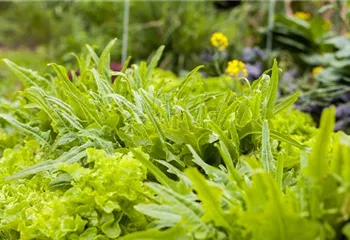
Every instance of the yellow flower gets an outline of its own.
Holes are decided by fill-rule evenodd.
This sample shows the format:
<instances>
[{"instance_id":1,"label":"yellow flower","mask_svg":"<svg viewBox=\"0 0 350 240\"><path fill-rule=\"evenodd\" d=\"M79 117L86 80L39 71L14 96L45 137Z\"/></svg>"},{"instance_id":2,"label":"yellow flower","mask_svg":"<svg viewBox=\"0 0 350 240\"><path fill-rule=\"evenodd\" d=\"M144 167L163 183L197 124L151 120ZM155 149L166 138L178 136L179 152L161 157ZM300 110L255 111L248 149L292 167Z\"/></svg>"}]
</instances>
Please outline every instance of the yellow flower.
<instances>
[{"instance_id":1,"label":"yellow flower","mask_svg":"<svg viewBox=\"0 0 350 240\"><path fill-rule=\"evenodd\" d=\"M212 45L217 48L221 51L223 51L228 45L228 39L223 33L219 32L215 32L214 35L213 33L210 40Z\"/></svg>"},{"instance_id":2,"label":"yellow flower","mask_svg":"<svg viewBox=\"0 0 350 240\"><path fill-rule=\"evenodd\" d=\"M294 17L301 19L306 21L310 19L311 15L309 12L295 12L294 15Z\"/></svg>"},{"instance_id":3,"label":"yellow flower","mask_svg":"<svg viewBox=\"0 0 350 240\"><path fill-rule=\"evenodd\" d=\"M346 32L346 37L349 38L350 38L350 32L348 32L347 34Z\"/></svg>"},{"instance_id":4,"label":"yellow flower","mask_svg":"<svg viewBox=\"0 0 350 240\"><path fill-rule=\"evenodd\" d=\"M247 77L248 73L244 63L238 60L233 60L229 62L228 61L228 65L226 69L226 74L227 72L230 76L239 77L244 76L242 77Z\"/></svg>"},{"instance_id":5,"label":"yellow flower","mask_svg":"<svg viewBox=\"0 0 350 240\"><path fill-rule=\"evenodd\" d=\"M313 76L315 76L320 73L320 72L324 70L324 67L320 66L313 68L312 72Z\"/></svg>"}]
</instances>

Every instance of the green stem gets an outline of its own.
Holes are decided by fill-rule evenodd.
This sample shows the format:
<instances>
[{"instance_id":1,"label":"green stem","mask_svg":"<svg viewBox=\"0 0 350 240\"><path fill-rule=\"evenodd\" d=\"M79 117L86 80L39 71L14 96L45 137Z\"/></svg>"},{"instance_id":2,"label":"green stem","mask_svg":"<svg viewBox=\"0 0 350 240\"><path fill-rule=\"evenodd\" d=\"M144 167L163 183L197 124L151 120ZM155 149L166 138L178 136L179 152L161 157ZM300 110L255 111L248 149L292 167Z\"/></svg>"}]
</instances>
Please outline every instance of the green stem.
<instances>
[{"instance_id":1,"label":"green stem","mask_svg":"<svg viewBox=\"0 0 350 240\"><path fill-rule=\"evenodd\" d=\"M273 36L272 29L273 31L274 22L275 8L276 0L270 0L269 4L269 8L268 25L267 42L266 47L268 56L270 54L272 50L272 42Z\"/></svg>"},{"instance_id":2,"label":"green stem","mask_svg":"<svg viewBox=\"0 0 350 240\"><path fill-rule=\"evenodd\" d=\"M122 60L121 58L122 64L126 61L127 55L128 39L128 35L129 19L130 7L129 0L125 0L124 5L124 11L123 28L123 39L122 56Z\"/></svg>"},{"instance_id":3,"label":"green stem","mask_svg":"<svg viewBox=\"0 0 350 240\"><path fill-rule=\"evenodd\" d=\"M219 54L221 53L215 52L214 58L215 60L214 59L214 64L216 72L219 76L223 74L219 66L218 59L220 59L220 55Z\"/></svg>"}]
</instances>

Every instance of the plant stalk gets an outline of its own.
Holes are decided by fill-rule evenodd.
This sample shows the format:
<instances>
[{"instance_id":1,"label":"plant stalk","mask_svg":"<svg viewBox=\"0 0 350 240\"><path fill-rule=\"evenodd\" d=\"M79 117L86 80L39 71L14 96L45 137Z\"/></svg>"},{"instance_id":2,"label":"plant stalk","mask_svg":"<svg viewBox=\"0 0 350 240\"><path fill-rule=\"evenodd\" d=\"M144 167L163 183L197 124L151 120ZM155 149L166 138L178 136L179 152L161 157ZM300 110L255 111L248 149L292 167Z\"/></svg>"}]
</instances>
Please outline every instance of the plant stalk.
<instances>
[{"instance_id":1,"label":"plant stalk","mask_svg":"<svg viewBox=\"0 0 350 240\"><path fill-rule=\"evenodd\" d=\"M268 25L267 41L266 46L267 54L270 55L272 50L272 43L273 35L272 30L274 25L274 21L275 9L276 0L270 0L269 4L269 8Z\"/></svg>"},{"instance_id":2,"label":"plant stalk","mask_svg":"<svg viewBox=\"0 0 350 240\"><path fill-rule=\"evenodd\" d=\"M123 65L124 64L126 60L127 56L128 40L128 33L129 21L130 9L130 5L129 0L125 0L124 3L124 11L123 28L123 34L122 57L121 61Z\"/></svg>"}]
</instances>

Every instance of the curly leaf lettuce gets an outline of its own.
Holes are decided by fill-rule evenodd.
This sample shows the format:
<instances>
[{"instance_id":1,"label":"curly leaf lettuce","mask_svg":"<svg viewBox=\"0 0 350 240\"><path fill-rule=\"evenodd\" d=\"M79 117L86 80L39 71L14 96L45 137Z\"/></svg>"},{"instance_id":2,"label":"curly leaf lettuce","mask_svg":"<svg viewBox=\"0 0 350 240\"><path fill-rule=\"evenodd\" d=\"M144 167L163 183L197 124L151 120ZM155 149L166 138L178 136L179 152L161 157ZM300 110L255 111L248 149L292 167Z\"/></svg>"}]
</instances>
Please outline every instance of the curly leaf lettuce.
<instances>
[{"instance_id":1,"label":"curly leaf lettuce","mask_svg":"<svg viewBox=\"0 0 350 240\"><path fill-rule=\"evenodd\" d=\"M105 151L90 148L86 150L88 167L84 167L77 163L72 164L64 163L60 165L60 172L53 173L45 172L37 174L32 177L10 182L1 182L0 201L0 230L6 237L14 234L22 239L112 239L129 232L143 229L148 224L147 219L132 207L137 204L144 202L148 192L143 183L146 178L146 168L130 154L124 154L117 152L108 156ZM37 163L35 152L38 146L37 142L28 142L26 146L17 151L12 150L6 151L2 160L2 176L6 176L20 169L20 165ZM67 179L59 176L69 174L71 181L69 190L57 188L50 188L50 182L56 179L56 184Z\"/></svg>"}]
</instances>

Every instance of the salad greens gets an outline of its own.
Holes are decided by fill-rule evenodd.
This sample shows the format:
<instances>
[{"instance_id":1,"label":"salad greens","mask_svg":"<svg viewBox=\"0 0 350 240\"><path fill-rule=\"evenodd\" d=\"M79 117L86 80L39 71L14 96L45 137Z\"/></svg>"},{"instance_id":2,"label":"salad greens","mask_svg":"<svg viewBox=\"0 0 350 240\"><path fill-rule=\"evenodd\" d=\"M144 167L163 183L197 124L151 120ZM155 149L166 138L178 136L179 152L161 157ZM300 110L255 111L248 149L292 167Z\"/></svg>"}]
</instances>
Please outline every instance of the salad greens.
<instances>
[{"instance_id":1,"label":"salad greens","mask_svg":"<svg viewBox=\"0 0 350 240\"><path fill-rule=\"evenodd\" d=\"M0 162L0 235L2 239L181 239L296 239L332 239L350 237L349 209L350 195L350 137L341 132L333 133L335 114L334 107L326 109L322 116L320 129L316 128L308 115L292 109L298 93L282 99L276 98L280 71L275 60L272 68L251 84L247 82L233 92L227 79L223 77L204 79L198 74L202 66L195 68L183 79L156 68L165 46L160 47L149 63L143 62L129 66L127 60L121 73L109 69L110 53L116 40L112 40L99 57L89 45L85 55L75 56L80 68L80 77L73 74L70 81L66 68L50 63L56 74L43 77L32 71L20 67L9 60L3 60L22 82L23 90L16 93L11 101L2 100L0 107L0 148L2 155Z\"/></svg>"}]
</instances>

